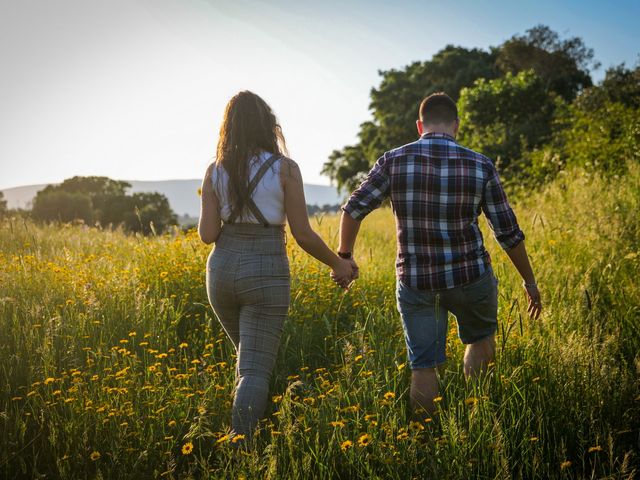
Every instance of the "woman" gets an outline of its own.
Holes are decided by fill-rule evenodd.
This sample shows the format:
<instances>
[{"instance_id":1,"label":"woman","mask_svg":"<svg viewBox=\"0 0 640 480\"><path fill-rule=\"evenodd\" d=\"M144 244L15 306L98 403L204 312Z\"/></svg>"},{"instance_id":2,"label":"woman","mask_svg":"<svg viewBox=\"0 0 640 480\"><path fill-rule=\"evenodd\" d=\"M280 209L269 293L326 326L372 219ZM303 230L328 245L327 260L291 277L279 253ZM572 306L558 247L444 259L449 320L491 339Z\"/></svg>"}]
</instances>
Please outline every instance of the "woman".
<instances>
[{"instance_id":1,"label":"woman","mask_svg":"<svg viewBox=\"0 0 640 480\"><path fill-rule=\"evenodd\" d=\"M286 219L297 242L305 251L332 268L332 278L345 288L355 274L351 262L335 255L312 229L309 222L300 171L296 163L282 155L286 148L281 129L270 107L258 96L247 90L234 96L227 104L218 142L216 161L208 168L202 184L201 213L198 231L203 242L217 244L207 259L207 290L210 303L237 352L237 377L232 413L232 429L235 434L250 438L266 407L270 377L274 366L290 298L289 263L286 255L284 224Z\"/></svg>"}]
</instances>

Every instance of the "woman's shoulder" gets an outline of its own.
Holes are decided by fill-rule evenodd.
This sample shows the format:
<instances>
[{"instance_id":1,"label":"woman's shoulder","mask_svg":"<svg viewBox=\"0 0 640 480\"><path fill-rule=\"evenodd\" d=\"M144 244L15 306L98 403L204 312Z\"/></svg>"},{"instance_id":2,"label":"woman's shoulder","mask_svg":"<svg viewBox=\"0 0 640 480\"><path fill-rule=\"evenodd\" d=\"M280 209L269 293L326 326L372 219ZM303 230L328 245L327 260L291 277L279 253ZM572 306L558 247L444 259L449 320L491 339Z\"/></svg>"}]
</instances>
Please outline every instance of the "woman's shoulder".
<instances>
[{"instance_id":1,"label":"woman's shoulder","mask_svg":"<svg viewBox=\"0 0 640 480\"><path fill-rule=\"evenodd\" d=\"M293 184L302 183L302 179L300 169L297 163L292 159L286 156L282 155L280 158L280 177L282 188L285 189L287 184Z\"/></svg>"},{"instance_id":2,"label":"woman's shoulder","mask_svg":"<svg viewBox=\"0 0 640 480\"><path fill-rule=\"evenodd\" d=\"M299 174L299 167L297 163L292 159L284 155L281 155L280 158L281 169L281 173L286 177L290 177Z\"/></svg>"}]
</instances>

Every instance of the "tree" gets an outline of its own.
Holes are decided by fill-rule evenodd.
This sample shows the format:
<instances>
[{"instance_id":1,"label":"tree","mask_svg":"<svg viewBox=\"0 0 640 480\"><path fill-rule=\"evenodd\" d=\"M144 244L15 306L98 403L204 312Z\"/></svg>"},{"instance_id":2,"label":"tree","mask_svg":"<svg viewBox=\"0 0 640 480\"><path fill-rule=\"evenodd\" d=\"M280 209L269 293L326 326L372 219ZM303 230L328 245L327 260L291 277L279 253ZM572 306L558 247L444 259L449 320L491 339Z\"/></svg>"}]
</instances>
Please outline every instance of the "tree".
<instances>
[{"instance_id":1,"label":"tree","mask_svg":"<svg viewBox=\"0 0 640 480\"><path fill-rule=\"evenodd\" d=\"M33 218L42 221L50 222L54 221L67 222L77 220L81 220L88 224L92 224L95 219L95 212L93 208L91 199L87 194L78 192L70 192L59 189L48 189L48 187L37 193L36 197L33 204L32 213Z\"/></svg>"},{"instance_id":2,"label":"tree","mask_svg":"<svg viewBox=\"0 0 640 480\"><path fill-rule=\"evenodd\" d=\"M161 233L170 225L177 225L177 218L171 209L167 197L158 193L138 193L127 196L126 191L131 185L126 182L113 180L106 177L73 177L58 185L50 185L36 194L32 212L34 218L44 221L60 221L65 222L80 219L88 223L98 222L102 227L124 225L126 230L148 234L152 232Z\"/></svg>"},{"instance_id":3,"label":"tree","mask_svg":"<svg viewBox=\"0 0 640 480\"><path fill-rule=\"evenodd\" d=\"M149 193L144 192L142 193L136 193L131 197L131 203L133 210L126 211L125 218L125 227L132 232L141 232L146 235L153 233L163 233L170 225L177 225L177 217L171 209L167 198L163 195L157 192Z\"/></svg>"},{"instance_id":4,"label":"tree","mask_svg":"<svg viewBox=\"0 0 640 480\"><path fill-rule=\"evenodd\" d=\"M340 150L334 150L331 154L328 161L324 164L321 173L332 179L335 183L339 192L349 192L354 190L364 178L370 167L370 163L367 159L360 146L347 146Z\"/></svg>"},{"instance_id":5,"label":"tree","mask_svg":"<svg viewBox=\"0 0 640 480\"><path fill-rule=\"evenodd\" d=\"M589 72L590 67L598 67L597 63L593 61L594 57L593 49L586 47L582 39L578 37L561 40L558 33L543 25L538 25L526 31L526 35L515 35L500 46L494 49L497 67L504 73L518 73L522 71L533 70L542 80L546 89L556 93L568 101L573 100L580 91L593 85Z\"/></svg>"},{"instance_id":6,"label":"tree","mask_svg":"<svg viewBox=\"0 0 640 480\"><path fill-rule=\"evenodd\" d=\"M640 68L630 70L621 65L608 70L604 80L598 85L590 88L577 97L574 102L556 110L553 126L553 134L549 143L529 154L533 180L538 183L550 180L559 172L569 167L575 166L610 175L620 175L625 173L630 162L640 162Z\"/></svg>"},{"instance_id":7,"label":"tree","mask_svg":"<svg viewBox=\"0 0 640 480\"><path fill-rule=\"evenodd\" d=\"M323 167L322 172L335 182L339 189L353 189L375 161L385 150L414 141L417 137L415 125L421 100L429 94L443 90L457 100L461 88L472 85L477 78L494 78L498 73L494 67L495 58L493 54L477 49L470 49L448 45L429 61L415 62L400 70L379 71L382 78L379 87L371 90L371 99L370 108L374 119L361 124L357 144L345 147L341 150L334 150Z\"/></svg>"},{"instance_id":8,"label":"tree","mask_svg":"<svg viewBox=\"0 0 640 480\"><path fill-rule=\"evenodd\" d=\"M524 35L515 35L504 43L487 51L457 47L449 45L432 57L429 61L415 62L402 69L382 71L380 85L370 92L372 119L361 124L356 144L332 152L322 170L341 189L353 189L375 160L386 150L414 141L417 136L414 125L420 101L426 96L437 91L444 91L456 100L460 99L466 111L463 127L463 141L470 141L469 147L479 148L489 155L500 159L509 176L527 167L524 151L539 146L549 139L554 109L563 101L570 104L576 96L593 86L589 70L598 66L594 59L594 52L578 37L563 39L547 26L539 25L526 31ZM621 78L627 86L625 71L610 74L611 92L618 91L614 85ZM635 98L634 93L624 92L626 98ZM482 78L485 83L474 83Z\"/></svg>"},{"instance_id":9,"label":"tree","mask_svg":"<svg viewBox=\"0 0 640 480\"><path fill-rule=\"evenodd\" d=\"M461 142L468 147L483 153L499 163L503 174L507 177L515 175L524 151L542 144L549 139L555 103L554 96L547 91L543 80L531 71L514 74L509 73L503 78L491 80L479 79L473 86L462 91L459 106L461 122L460 135Z\"/></svg>"},{"instance_id":10,"label":"tree","mask_svg":"<svg viewBox=\"0 0 640 480\"><path fill-rule=\"evenodd\" d=\"M607 70L604 78L600 85L587 89L584 94L579 96L576 103L579 108L594 111L603 108L606 103L619 103L627 107L635 109L640 108L640 65L633 69L628 69L624 63Z\"/></svg>"},{"instance_id":11,"label":"tree","mask_svg":"<svg viewBox=\"0 0 640 480\"><path fill-rule=\"evenodd\" d=\"M0 217L2 217L6 215L7 211L7 202L4 198L4 193L0 191Z\"/></svg>"}]
</instances>

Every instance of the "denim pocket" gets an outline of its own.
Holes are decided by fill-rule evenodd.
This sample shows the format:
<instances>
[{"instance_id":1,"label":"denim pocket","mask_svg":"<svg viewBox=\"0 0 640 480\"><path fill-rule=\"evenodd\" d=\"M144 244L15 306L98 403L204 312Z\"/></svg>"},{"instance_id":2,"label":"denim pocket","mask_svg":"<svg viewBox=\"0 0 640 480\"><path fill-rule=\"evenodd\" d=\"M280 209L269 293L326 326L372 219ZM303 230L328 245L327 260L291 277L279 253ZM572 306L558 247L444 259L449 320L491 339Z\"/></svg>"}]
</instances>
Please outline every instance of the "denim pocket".
<instances>
[{"instance_id":1,"label":"denim pocket","mask_svg":"<svg viewBox=\"0 0 640 480\"><path fill-rule=\"evenodd\" d=\"M482 275L479 279L469 284L462 286L462 290L466 298L470 302L480 302L486 299L495 292L497 285L497 280L490 269L486 274Z\"/></svg>"}]
</instances>

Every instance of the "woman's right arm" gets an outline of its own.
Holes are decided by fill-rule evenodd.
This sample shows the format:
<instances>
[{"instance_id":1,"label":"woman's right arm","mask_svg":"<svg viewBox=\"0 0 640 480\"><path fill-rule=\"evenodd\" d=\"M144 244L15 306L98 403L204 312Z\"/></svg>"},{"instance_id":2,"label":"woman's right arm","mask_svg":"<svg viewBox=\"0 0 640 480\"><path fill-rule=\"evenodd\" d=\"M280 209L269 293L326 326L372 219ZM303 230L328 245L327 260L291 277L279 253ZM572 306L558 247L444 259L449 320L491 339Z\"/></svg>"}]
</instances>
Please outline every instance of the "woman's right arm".
<instances>
[{"instance_id":1,"label":"woman's right arm","mask_svg":"<svg viewBox=\"0 0 640 480\"><path fill-rule=\"evenodd\" d=\"M201 239L204 243L209 244L213 243L217 240L221 230L221 219L220 215L219 202L213 190L212 175L214 164L211 164L207 170L201 188L201 210L198 228L198 232Z\"/></svg>"},{"instance_id":2,"label":"woman's right arm","mask_svg":"<svg viewBox=\"0 0 640 480\"><path fill-rule=\"evenodd\" d=\"M308 253L331 268L334 273L334 281L345 288L351 282L353 269L350 261L341 258L332 251L312 228L309 221L304 193L302 177L298 165L290 159L283 159L282 167L284 171L283 180L285 211L291 232L299 246Z\"/></svg>"}]
</instances>

